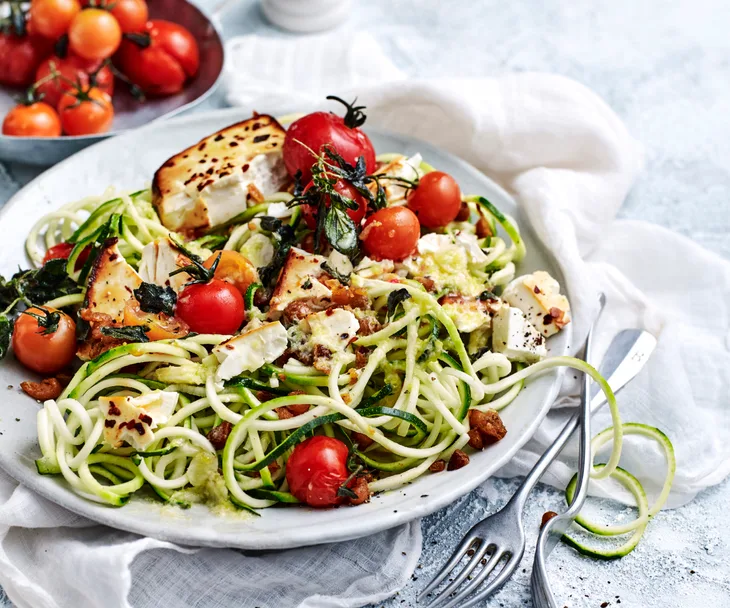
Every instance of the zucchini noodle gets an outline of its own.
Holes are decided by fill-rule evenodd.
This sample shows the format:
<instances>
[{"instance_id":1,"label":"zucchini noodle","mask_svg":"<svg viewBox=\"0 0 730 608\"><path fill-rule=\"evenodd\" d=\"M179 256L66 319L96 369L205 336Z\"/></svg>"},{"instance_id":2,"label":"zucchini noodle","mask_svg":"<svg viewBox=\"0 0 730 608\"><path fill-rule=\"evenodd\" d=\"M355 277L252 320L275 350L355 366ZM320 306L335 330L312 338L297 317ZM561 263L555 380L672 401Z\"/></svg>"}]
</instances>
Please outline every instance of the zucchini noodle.
<instances>
[{"instance_id":1,"label":"zucchini noodle","mask_svg":"<svg viewBox=\"0 0 730 608\"><path fill-rule=\"evenodd\" d=\"M369 471L369 492L391 491L433 470L441 470L483 432L472 421L508 408L532 377L565 366L590 376L606 395L613 425L593 439L593 455L610 443L610 457L591 469L594 480L614 478L632 493L638 506L637 520L622 526L602 527L581 516L576 522L590 532L606 536L632 534L618 550L601 553L566 535L565 540L584 553L611 558L634 549L649 521L665 503L674 476L674 454L668 439L656 429L622 422L612 389L594 368L582 360L566 356L521 358L495 350L492 323L500 308L488 309L511 283L526 252L517 223L480 195L462 198L470 220L452 222L438 234L439 238L470 239L479 254L455 284L426 289L406 260L372 272L355 268L339 288L366 296L367 306L345 307L361 327L368 320L373 331L360 331L338 351L333 345L326 369L313 353L308 359L271 357L253 369L225 376L217 347L231 336L208 334L116 346L80 366L58 400L47 400L36 416L41 457L36 461L39 474L61 474L75 492L97 502L121 507L136 493L148 488L163 502L184 507L200 501L216 508L230 505L253 513L271 506L298 502L286 479L286 464L297 444L317 433L344 440L354 458ZM123 258L136 270L146 247L163 236L185 241L184 235L171 233L157 217L149 188L129 194L109 190L103 195L67 204L36 222L26 239L26 250L34 266L41 267L46 250L63 242L73 245L65 272L81 286L82 293L57 297L46 304L67 310L85 305L90 263L80 256L112 230ZM297 247L311 234L299 206L285 213L293 194L279 191L185 246L210 254L208 247L243 253L259 269L273 262L281 245L271 226L285 224ZM626 433L655 439L666 450L668 477L659 497L650 507L641 483L618 466ZM444 297L458 291L461 283L475 286L468 298L485 320L465 330L464 320L444 303ZM245 291L246 328L278 323L278 317L254 304L268 285L254 284ZM314 329L287 320L285 331L293 353L298 339L314 337ZM154 404L138 419L109 418L140 403ZM397 154L378 155L378 163L387 164L405 157ZM416 168L419 175L434 169L424 161ZM276 212L279 223L261 219ZM565 492L571 500L575 479Z\"/></svg>"}]
</instances>

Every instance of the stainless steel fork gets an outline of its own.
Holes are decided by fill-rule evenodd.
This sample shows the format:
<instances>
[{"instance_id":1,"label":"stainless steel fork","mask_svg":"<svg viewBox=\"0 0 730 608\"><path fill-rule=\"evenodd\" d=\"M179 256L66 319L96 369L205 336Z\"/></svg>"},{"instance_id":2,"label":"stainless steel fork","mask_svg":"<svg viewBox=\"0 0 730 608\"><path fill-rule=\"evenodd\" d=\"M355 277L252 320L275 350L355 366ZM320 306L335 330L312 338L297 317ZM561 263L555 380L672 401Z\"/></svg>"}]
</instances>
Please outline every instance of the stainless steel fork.
<instances>
[{"instance_id":1,"label":"stainless steel fork","mask_svg":"<svg viewBox=\"0 0 730 608\"><path fill-rule=\"evenodd\" d=\"M504 584L518 567L524 553L526 544L523 520L524 505L532 489L552 461L557 457L569 436L564 429L556 441L546 451L507 504L499 511L472 527L441 571L419 595L419 600L431 593L467 555L470 559L463 568L437 596L428 604L427 608L451 608L456 606L466 608L473 605L492 594ZM605 303L605 297L601 293L600 310L588 333L584 357L589 357L592 333ZM496 568L504 557L505 563L495 578L468 600ZM588 379L583 384L582 409L586 409ZM470 576L481 562L483 568L474 576ZM462 590L457 590L467 578L471 580ZM487 562L483 561L489 552Z\"/></svg>"},{"instance_id":2,"label":"stainless steel fork","mask_svg":"<svg viewBox=\"0 0 730 608\"><path fill-rule=\"evenodd\" d=\"M581 509L586 499L592 464L590 441L590 435L584 436L589 429L582 428L581 457L582 464L577 481L577 490L569 507L565 512L549 520L539 533L531 576L531 594L535 608L558 608L550 587L546 566L546 559L570 526ZM642 368L657 345L656 338L647 332L640 330L624 330L614 338L612 345L618 345L615 349L609 348L602 365L611 365L610 358L614 353L623 352L621 359L626 364L619 367L613 376L618 376L621 369L630 375L626 379L616 378L616 386L611 378L609 384L613 387L624 384ZM577 426L579 420L571 419L567 426ZM596 406L592 403L592 412Z\"/></svg>"},{"instance_id":3,"label":"stainless steel fork","mask_svg":"<svg viewBox=\"0 0 730 608\"><path fill-rule=\"evenodd\" d=\"M483 600L501 587L518 567L525 550L525 537L522 516L525 503L530 492L549 465L560 452L578 425L580 414L576 414L565 426L554 442L540 459L507 505L501 510L473 527L454 552L449 561L419 596L419 601L435 590L465 557L471 557L465 566L427 608L450 608L456 606L467 608ZM637 330L627 330L615 338L608 350L600 369L616 393L639 372L647 357L637 356L636 344L645 333ZM474 596L467 600L496 568L503 557L507 561L495 578ZM592 412L606 401L602 392L593 396L590 403ZM451 597L468 577L471 581L457 594ZM474 577L470 576L483 561L483 567Z\"/></svg>"}]
</instances>

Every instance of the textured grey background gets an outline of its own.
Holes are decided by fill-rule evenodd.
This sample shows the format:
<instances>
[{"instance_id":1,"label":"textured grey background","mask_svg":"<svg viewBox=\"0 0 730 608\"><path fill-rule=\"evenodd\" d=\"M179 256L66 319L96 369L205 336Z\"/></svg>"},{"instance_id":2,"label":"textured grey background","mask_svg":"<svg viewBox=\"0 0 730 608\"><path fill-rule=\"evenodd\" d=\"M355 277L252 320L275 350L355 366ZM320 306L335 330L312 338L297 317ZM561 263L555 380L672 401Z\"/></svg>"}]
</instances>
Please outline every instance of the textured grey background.
<instances>
[{"instance_id":1,"label":"textured grey background","mask_svg":"<svg viewBox=\"0 0 730 608\"><path fill-rule=\"evenodd\" d=\"M718 254L730 259L730 9L723 0L623 0L580 2L569 0L505 2L494 0L362 0L356 3L348 26L370 30L401 69L414 76L481 76L513 71L550 71L569 76L591 87L611 105L646 148L646 168L620 212L623 217L651 221L681 232ZM692 504L657 516L637 550L621 561L605 563L588 559L560 546L551 559L557 595L566 607L620 606L630 608L712 608L730 605L730 529L725 520L730 497L730 481L702 493ZM517 486L518 480L492 480L460 501L423 521L424 551L413 581L395 597L381 605L387 608L415 606L415 595L471 524L501 507ZM562 506L561 493L539 485L528 508L527 520L533 531L522 571L485 607L529 607L529 570L537 527L543 511ZM274 36L285 35L265 23L254 0L242 0L231 5L223 20L226 37L254 31ZM0 201L5 201L38 171L18 165L0 166ZM200 109L223 105L219 95ZM198 0L208 10L217 4L214 0Z\"/></svg>"}]
</instances>

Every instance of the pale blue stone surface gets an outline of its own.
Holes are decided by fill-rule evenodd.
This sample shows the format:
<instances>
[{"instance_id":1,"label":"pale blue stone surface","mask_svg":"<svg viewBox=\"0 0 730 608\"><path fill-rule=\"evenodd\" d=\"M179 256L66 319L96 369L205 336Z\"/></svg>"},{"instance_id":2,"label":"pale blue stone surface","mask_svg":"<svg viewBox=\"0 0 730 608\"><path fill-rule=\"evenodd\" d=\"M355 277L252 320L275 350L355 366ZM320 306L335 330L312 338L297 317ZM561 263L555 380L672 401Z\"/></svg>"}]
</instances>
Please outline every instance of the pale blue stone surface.
<instances>
[{"instance_id":1,"label":"pale blue stone surface","mask_svg":"<svg viewBox=\"0 0 730 608\"><path fill-rule=\"evenodd\" d=\"M480 76L512 71L552 71L574 78L594 89L612 106L646 148L646 168L621 211L621 216L655 222L683 233L716 253L730 259L730 10L722 0L615 0L611 2L459 0L362 0L356 3L350 24L370 30L402 70L413 76ZM730 605L730 528L726 521L730 482L702 493L691 505L658 515L637 551L619 562L595 562L561 546L550 560L561 605L576 607L619 606L629 608L710 608ZM499 508L518 485L516 480L492 480L468 496L423 521L424 552L413 582L382 606L388 608L415 606L415 594L473 523ZM543 511L562 506L561 493L541 485L535 491L526 516L532 542L522 572L485 606L529 607L529 575L534 539ZM277 36L286 35L265 23L255 2L243 0L230 8L224 20L225 37L254 32ZM16 165L0 167L0 201L5 201L22 185L37 174L36 169ZM200 109L223 105L218 95ZM202 5L212 10L215 0L199 0Z\"/></svg>"}]
</instances>

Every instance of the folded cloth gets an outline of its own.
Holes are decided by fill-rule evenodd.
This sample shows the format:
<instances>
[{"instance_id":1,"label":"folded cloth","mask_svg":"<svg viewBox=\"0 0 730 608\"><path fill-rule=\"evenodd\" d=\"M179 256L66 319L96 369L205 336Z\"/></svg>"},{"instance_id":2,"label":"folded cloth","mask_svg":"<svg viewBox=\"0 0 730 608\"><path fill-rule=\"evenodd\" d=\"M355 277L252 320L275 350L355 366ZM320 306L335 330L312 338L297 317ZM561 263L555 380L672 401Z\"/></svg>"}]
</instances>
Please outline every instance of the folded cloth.
<instances>
[{"instance_id":1,"label":"folded cloth","mask_svg":"<svg viewBox=\"0 0 730 608\"><path fill-rule=\"evenodd\" d=\"M643 372L619 398L623 419L660 426L673 440L679 461L671 504L683 504L702 489L723 479L730 471L730 421L721 404L730 384L729 324L730 264L679 236L650 224L613 219L641 167L641 150L614 113L593 92L566 78L542 74L523 74L491 79L407 81L367 34L336 34L280 40L251 36L230 41L225 86L229 103L271 113L337 108L322 103L325 94L358 99L368 106L368 123L413 136L446 149L469 161L513 193L533 228L561 264L575 313L575 348L581 344L596 309L596 292L605 291L609 301L596 336L599 356L618 329L643 326L658 336L658 349ZM187 605L328 608L366 605L392 595L411 575L422 546L418 522L353 542L262 554L186 548L97 526L40 498L0 474L0 582L18 606L49 607L125 606L145 607ZM569 373L559 401L533 439L500 474L507 476L526 473L574 408L578 384ZM652 492L663 480L663 460L654 445L629 441L621 464L639 476ZM562 488L572 473L575 449L572 445L544 479ZM597 414L596 430L608 424L607 412Z\"/></svg>"}]
</instances>

